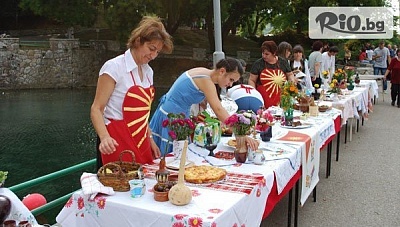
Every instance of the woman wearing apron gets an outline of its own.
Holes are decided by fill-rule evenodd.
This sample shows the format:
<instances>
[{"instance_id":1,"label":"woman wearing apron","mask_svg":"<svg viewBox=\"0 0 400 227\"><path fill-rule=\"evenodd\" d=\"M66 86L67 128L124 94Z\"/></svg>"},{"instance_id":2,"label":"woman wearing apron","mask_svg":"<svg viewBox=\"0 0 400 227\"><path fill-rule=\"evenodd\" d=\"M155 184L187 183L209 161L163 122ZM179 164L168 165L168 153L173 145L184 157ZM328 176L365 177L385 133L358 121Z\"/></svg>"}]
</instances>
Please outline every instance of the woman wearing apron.
<instances>
[{"instance_id":1,"label":"woman wearing apron","mask_svg":"<svg viewBox=\"0 0 400 227\"><path fill-rule=\"evenodd\" d=\"M171 53L173 46L170 35L166 31L162 23L158 18L150 17L144 17L136 29L133 30L127 44L128 49L125 53L107 61L100 70L95 97L91 109L91 119L98 136L98 150L101 155L102 164L98 162L98 167L106 163L119 160L119 154L125 150L130 150L134 152L137 163L152 163L153 159L160 157L160 150L151 138L151 133L148 123L150 112L151 104L154 98L153 75L153 71L148 64L150 61L157 57L160 52ZM131 155L125 155L122 161L132 161Z\"/></svg>"},{"instance_id":2,"label":"woman wearing apron","mask_svg":"<svg viewBox=\"0 0 400 227\"><path fill-rule=\"evenodd\" d=\"M290 67L288 61L276 55L277 49L277 44L273 41L264 41L261 47L262 54L262 58L256 60L252 66L250 73L249 81L249 85L255 87L261 94L264 100L264 104L266 108L279 105L280 102L281 86L287 79L296 83L296 81Z\"/></svg>"}]
</instances>

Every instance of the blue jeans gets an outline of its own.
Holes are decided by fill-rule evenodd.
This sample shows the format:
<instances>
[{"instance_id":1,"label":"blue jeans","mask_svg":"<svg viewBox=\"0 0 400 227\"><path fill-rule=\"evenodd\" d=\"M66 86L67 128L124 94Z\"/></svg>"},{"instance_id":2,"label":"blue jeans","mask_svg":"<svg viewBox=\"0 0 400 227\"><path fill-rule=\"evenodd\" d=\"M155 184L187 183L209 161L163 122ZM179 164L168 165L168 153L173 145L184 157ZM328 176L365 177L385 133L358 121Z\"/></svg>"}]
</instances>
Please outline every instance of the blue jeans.
<instances>
[{"instance_id":1,"label":"blue jeans","mask_svg":"<svg viewBox=\"0 0 400 227\"><path fill-rule=\"evenodd\" d=\"M374 67L374 75L384 75L387 69L387 68ZM383 86L383 90L387 90L387 80L382 80Z\"/></svg>"}]
</instances>

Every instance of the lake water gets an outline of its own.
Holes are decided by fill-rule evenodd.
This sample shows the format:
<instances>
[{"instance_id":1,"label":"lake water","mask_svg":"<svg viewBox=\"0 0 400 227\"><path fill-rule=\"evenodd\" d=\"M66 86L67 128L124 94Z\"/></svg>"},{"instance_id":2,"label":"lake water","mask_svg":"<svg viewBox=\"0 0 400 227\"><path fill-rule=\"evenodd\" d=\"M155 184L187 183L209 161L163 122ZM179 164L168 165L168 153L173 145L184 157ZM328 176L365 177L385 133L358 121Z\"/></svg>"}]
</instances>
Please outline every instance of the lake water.
<instances>
[{"instance_id":1,"label":"lake water","mask_svg":"<svg viewBox=\"0 0 400 227\"><path fill-rule=\"evenodd\" d=\"M0 91L0 170L9 172L6 182L7 187L54 172L70 166L90 160L96 157L95 145L96 135L90 120L90 105L92 104L95 92L95 88L85 89L30 90L10 91ZM16 193L21 200L26 194L38 192L44 195L48 201L53 200L81 187L78 180L82 172L75 174ZM38 217L41 223L54 223L54 217L60 211L61 207ZM157 95L152 110L154 111L159 97L166 92L168 88L156 88ZM88 168L86 172L95 172L95 168Z\"/></svg>"}]
</instances>

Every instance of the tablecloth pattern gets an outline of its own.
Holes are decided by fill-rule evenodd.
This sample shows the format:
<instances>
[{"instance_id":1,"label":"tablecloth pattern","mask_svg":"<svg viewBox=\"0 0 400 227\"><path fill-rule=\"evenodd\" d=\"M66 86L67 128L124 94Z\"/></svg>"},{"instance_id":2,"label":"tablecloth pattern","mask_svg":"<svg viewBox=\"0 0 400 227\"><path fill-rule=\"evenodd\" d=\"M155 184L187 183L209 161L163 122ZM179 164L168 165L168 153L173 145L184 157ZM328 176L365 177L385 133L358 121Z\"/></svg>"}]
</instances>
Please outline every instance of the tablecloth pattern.
<instances>
[{"instance_id":1,"label":"tablecloth pattern","mask_svg":"<svg viewBox=\"0 0 400 227\"><path fill-rule=\"evenodd\" d=\"M190 143L188 149L188 159L196 165L215 165L227 170L228 174L227 179L217 183L200 185L187 184L192 192L192 200L187 206L176 206L168 202L158 202L154 200L152 188L156 182L153 177L158 165L150 165L144 167L147 171L145 181L147 189L145 194L140 198L131 198L129 192L118 192L112 196L99 195L92 201L80 191L76 191L63 208L55 220L63 226L169 226L259 226L262 219L266 202L272 188L275 183L278 195L299 170L302 163L302 157L308 155L308 160L316 161L311 168L307 167L304 176L310 175L309 171L313 171L313 178L318 179L319 150L326 140L332 136L332 127L334 132L333 118L338 115L339 111L333 109L325 113L321 113L319 117L310 118L307 120L314 125L307 129L285 129L276 124L273 128L273 137L270 142L261 142L260 147L266 157L264 165L255 165L251 162L240 164L230 160L216 160L208 155L209 151ZM286 136L291 132L300 133L310 137L309 145L303 142L284 141L278 140ZM232 152L234 148L227 146L227 141L232 137L222 137L220 142L214 152L225 151ZM309 197L306 193L303 200ZM313 183L308 188L314 188Z\"/></svg>"},{"instance_id":2,"label":"tablecloth pattern","mask_svg":"<svg viewBox=\"0 0 400 227\"><path fill-rule=\"evenodd\" d=\"M34 225L38 225L37 221L33 215L17 196L10 190L7 188L0 188L0 195L2 195L6 196L10 199L11 203L11 209L10 213L6 219L7 220L16 220L17 224L21 221L29 221L30 224Z\"/></svg>"}]
</instances>

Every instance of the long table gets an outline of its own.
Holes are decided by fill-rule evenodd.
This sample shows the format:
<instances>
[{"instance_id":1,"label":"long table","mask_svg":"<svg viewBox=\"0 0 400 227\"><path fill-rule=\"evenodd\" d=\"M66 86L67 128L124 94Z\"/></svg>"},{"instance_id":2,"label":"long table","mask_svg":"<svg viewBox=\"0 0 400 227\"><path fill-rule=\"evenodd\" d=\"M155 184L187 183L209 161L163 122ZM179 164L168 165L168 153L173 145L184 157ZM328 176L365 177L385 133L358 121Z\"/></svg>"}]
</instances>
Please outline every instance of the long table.
<instances>
[{"instance_id":1,"label":"long table","mask_svg":"<svg viewBox=\"0 0 400 227\"><path fill-rule=\"evenodd\" d=\"M207 155L208 151L192 144L188 148L189 159L197 165L211 165L223 167L228 171L227 179L216 184L197 185L189 184L193 197L191 203L185 206L175 206L168 202L156 202L153 198L152 186L156 183L152 175L157 168L157 164L144 166L147 171L146 183L147 189L143 197L139 198L131 198L128 192L118 192L112 196L99 195L92 201L80 191L75 192L56 218L57 222L64 226L190 226L195 223L202 223L202 226L259 226L263 217L266 217L276 204L293 186L301 176L311 178L308 180L304 180L303 193L301 200L303 204L318 182L319 151L336 133L334 120L339 116L339 112L332 111L325 113L314 119L314 124L308 128L300 129L287 129L277 125L273 126L273 132L274 136L270 142L262 142L260 146L266 157L264 165L255 165L250 162L244 164L228 163ZM233 148L226 145L230 137L223 137L216 150L233 151Z\"/></svg>"}]
</instances>

